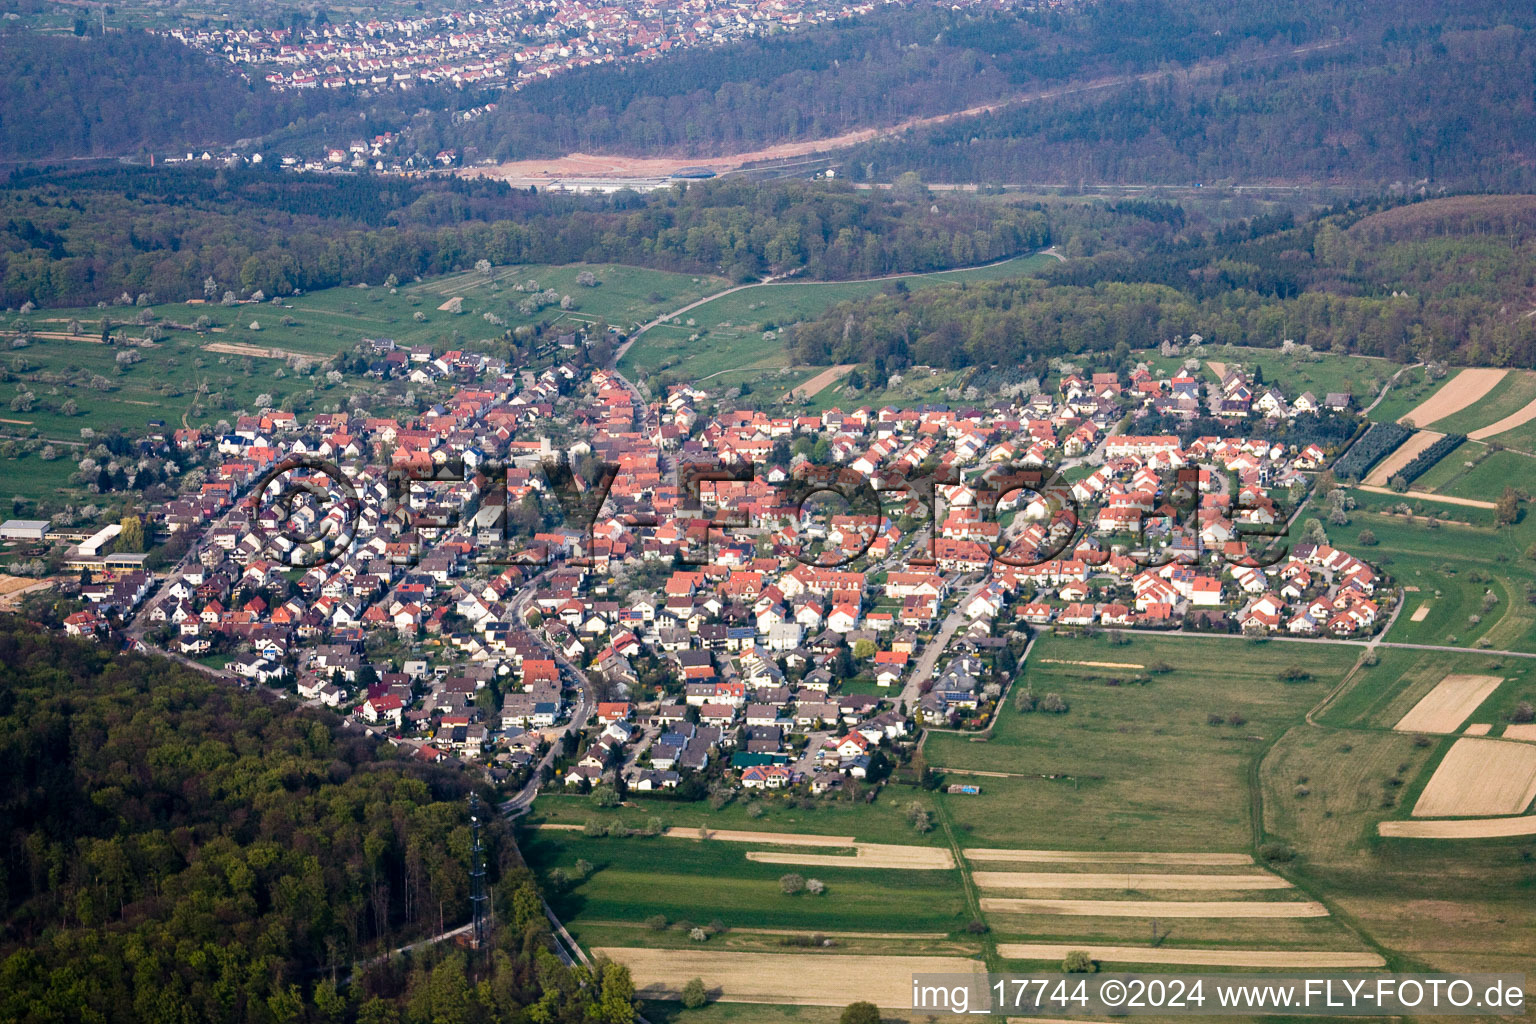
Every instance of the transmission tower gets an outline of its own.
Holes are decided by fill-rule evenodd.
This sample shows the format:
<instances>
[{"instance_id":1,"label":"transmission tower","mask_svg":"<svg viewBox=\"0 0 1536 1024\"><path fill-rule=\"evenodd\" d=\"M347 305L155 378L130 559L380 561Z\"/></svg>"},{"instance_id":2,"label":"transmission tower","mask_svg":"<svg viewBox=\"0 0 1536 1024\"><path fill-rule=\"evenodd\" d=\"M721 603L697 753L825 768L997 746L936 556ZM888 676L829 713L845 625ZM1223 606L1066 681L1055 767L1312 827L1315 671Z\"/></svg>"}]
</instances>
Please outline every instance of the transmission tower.
<instances>
[{"instance_id":1,"label":"transmission tower","mask_svg":"<svg viewBox=\"0 0 1536 1024\"><path fill-rule=\"evenodd\" d=\"M472 838L470 873L473 931L472 946L477 949L481 948L484 944L489 926L487 916L489 897L486 886L486 871L484 849L481 834L480 809L477 794L471 793L470 806Z\"/></svg>"}]
</instances>

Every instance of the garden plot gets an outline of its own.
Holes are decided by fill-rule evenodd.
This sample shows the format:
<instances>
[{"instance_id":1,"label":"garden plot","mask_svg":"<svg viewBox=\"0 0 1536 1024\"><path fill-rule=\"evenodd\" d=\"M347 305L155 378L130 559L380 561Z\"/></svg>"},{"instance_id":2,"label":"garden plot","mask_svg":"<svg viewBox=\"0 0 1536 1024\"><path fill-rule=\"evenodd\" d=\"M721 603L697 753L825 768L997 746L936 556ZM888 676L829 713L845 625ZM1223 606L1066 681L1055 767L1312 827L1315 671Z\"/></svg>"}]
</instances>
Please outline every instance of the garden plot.
<instances>
[{"instance_id":1,"label":"garden plot","mask_svg":"<svg viewBox=\"0 0 1536 1024\"><path fill-rule=\"evenodd\" d=\"M1400 732L1447 734L1456 732L1465 720L1489 697L1502 681L1502 676L1452 674L1447 676L1411 709L1393 728Z\"/></svg>"},{"instance_id":2,"label":"garden plot","mask_svg":"<svg viewBox=\"0 0 1536 1024\"><path fill-rule=\"evenodd\" d=\"M914 973L951 974L979 974L985 969L979 961L958 957L863 956L813 953L775 954L601 946L592 951L629 968L641 999L678 999L685 984L694 977L700 978L715 1001L783 1005L843 1006L862 999L886 1008L910 1008Z\"/></svg>"},{"instance_id":3,"label":"garden plot","mask_svg":"<svg viewBox=\"0 0 1536 1024\"><path fill-rule=\"evenodd\" d=\"M1536 746L1479 738L1458 739L1430 778L1413 810L1415 817L1434 817L1520 814L1536 799Z\"/></svg>"}]
</instances>

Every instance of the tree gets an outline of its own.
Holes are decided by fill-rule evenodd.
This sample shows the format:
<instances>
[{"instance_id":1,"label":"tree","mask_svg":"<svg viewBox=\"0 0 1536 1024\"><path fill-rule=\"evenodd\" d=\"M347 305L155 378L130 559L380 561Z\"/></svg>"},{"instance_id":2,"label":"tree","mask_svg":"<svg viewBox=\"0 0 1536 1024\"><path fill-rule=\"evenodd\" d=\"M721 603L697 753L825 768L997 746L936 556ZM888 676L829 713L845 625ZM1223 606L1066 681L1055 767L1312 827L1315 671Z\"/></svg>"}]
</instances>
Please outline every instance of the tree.
<instances>
[{"instance_id":1,"label":"tree","mask_svg":"<svg viewBox=\"0 0 1536 1024\"><path fill-rule=\"evenodd\" d=\"M781 889L785 895L794 895L803 891L805 887L805 878L797 873L787 873L779 879Z\"/></svg>"},{"instance_id":2,"label":"tree","mask_svg":"<svg viewBox=\"0 0 1536 1024\"><path fill-rule=\"evenodd\" d=\"M123 518L120 523L121 531L118 535L115 547L118 551L126 553L139 553L145 551L145 532L142 520L138 515L131 515Z\"/></svg>"},{"instance_id":3,"label":"tree","mask_svg":"<svg viewBox=\"0 0 1536 1024\"><path fill-rule=\"evenodd\" d=\"M839 1018L839 1024L881 1024L881 1014L879 1008L874 1004L867 1001L857 1001L845 1007Z\"/></svg>"},{"instance_id":4,"label":"tree","mask_svg":"<svg viewBox=\"0 0 1536 1024\"><path fill-rule=\"evenodd\" d=\"M1062 962L1062 971L1066 973L1092 973L1096 971L1096 964L1088 952L1080 950L1070 950Z\"/></svg>"},{"instance_id":5,"label":"tree","mask_svg":"<svg viewBox=\"0 0 1536 1024\"><path fill-rule=\"evenodd\" d=\"M686 1009L699 1009L706 1004L708 997L707 991L701 978L695 977L686 983L682 991L681 1000Z\"/></svg>"},{"instance_id":6,"label":"tree","mask_svg":"<svg viewBox=\"0 0 1536 1024\"><path fill-rule=\"evenodd\" d=\"M871 640L865 639L860 639L853 646L853 655L856 659L863 660L867 660L875 656L876 650L875 644Z\"/></svg>"},{"instance_id":7,"label":"tree","mask_svg":"<svg viewBox=\"0 0 1536 1024\"><path fill-rule=\"evenodd\" d=\"M1364 546L1375 546L1378 542L1375 533L1369 529L1362 529L1358 536L1358 543Z\"/></svg>"},{"instance_id":8,"label":"tree","mask_svg":"<svg viewBox=\"0 0 1536 1024\"><path fill-rule=\"evenodd\" d=\"M1518 520L1519 512L1519 499L1518 495L1512 486L1507 485L1496 504L1495 515L1498 525L1512 525Z\"/></svg>"}]
</instances>

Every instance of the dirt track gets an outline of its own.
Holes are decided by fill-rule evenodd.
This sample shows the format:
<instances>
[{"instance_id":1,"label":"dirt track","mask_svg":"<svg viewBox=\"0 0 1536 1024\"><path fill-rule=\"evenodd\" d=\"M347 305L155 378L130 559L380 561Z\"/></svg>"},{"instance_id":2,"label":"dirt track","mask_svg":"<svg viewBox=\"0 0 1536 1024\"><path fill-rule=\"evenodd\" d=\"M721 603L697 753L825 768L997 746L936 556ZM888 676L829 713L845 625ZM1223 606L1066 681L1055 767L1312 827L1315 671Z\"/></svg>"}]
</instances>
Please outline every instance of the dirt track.
<instances>
[{"instance_id":1,"label":"dirt track","mask_svg":"<svg viewBox=\"0 0 1536 1024\"><path fill-rule=\"evenodd\" d=\"M1385 961L1374 953L1319 951L1257 951L1230 949L1204 949L1160 947L1073 945L1042 943L998 943L998 954L1006 959L1061 961L1070 950L1083 949L1094 959L1122 963L1280 968L1371 968L1384 966Z\"/></svg>"},{"instance_id":2,"label":"dirt track","mask_svg":"<svg viewBox=\"0 0 1536 1024\"><path fill-rule=\"evenodd\" d=\"M1063 916L1135 917L1158 918L1306 918L1327 917L1329 912L1322 904L1312 901L1265 902L1261 901L1147 901L1025 899L981 897L981 909L986 912Z\"/></svg>"},{"instance_id":3,"label":"dirt track","mask_svg":"<svg viewBox=\"0 0 1536 1024\"><path fill-rule=\"evenodd\" d=\"M1446 734L1455 732L1462 724L1502 682L1502 677L1479 675L1452 674L1447 676L1413 706L1394 727L1395 731Z\"/></svg>"},{"instance_id":4,"label":"dirt track","mask_svg":"<svg viewBox=\"0 0 1536 1024\"><path fill-rule=\"evenodd\" d=\"M1248 854L1234 853L1179 853L1157 852L1092 852L974 848L962 851L968 862L995 861L1026 863L1119 864L1246 866L1252 864L1252 859Z\"/></svg>"},{"instance_id":5,"label":"dirt track","mask_svg":"<svg viewBox=\"0 0 1536 1024\"><path fill-rule=\"evenodd\" d=\"M1490 739L1464 738L1456 741L1437 768L1414 806L1413 816L1420 817L1521 814L1536 798L1536 746Z\"/></svg>"},{"instance_id":6,"label":"dirt track","mask_svg":"<svg viewBox=\"0 0 1536 1024\"><path fill-rule=\"evenodd\" d=\"M1363 483L1373 486L1383 486L1389 483L1393 475L1405 467L1422 452L1444 437L1444 434L1426 430L1420 430L1411 436L1377 465L1367 476Z\"/></svg>"},{"instance_id":7,"label":"dirt track","mask_svg":"<svg viewBox=\"0 0 1536 1024\"><path fill-rule=\"evenodd\" d=\"M776 954L623 947L597 947L592 951L629 967L641 998L677 999L689 978L700 977L716 1001L786 1005L844 1006L853 1001L866 1000L885 1008L910 1008L913 973L973 974L984 970L980 962L960 957L920 956L862 956L816 953Z\"/></svg>"},{"instance_id":8,"label":"dirt track","mask_svg":"<svg viewBox=\"0 0 1536 1024\"><path fill-rule=\"evenodd\" d=\"M1358 489L1372 493L1395 496L1407 500L1422 500L1472 508L1494 509L1497 505L1492 502L1436 494L1422 491L1412 490L1399 494L1386 487L1362 485Z\"/></svg>"},{"instance_id":9,"label":"dirt track","mask_svg":"<svg viewBox=\"0 0 1536 1024\"><path fill-rule=\"evenodd\" d=\"M1074 890L1107 889L1222 891L1287 889L1291 887L1291 882L1269 873L1221 875L1149 874L1125 873L1017 872L975 871L972 878L980 889Z\"/></svg>"},{"instance_id":10,"label":"dirt track","mask_svg":"<svg viewBox=\"0 0 1536 1024\"><path fill-rule=\"evenodd\" d=\"M1463 370L1418 406L1399 419L1399 423L1409 423L1422 428L1463 409L1485 396L1509 371L1501 369L1476 368Z\"/></svg>"}]
</instances>

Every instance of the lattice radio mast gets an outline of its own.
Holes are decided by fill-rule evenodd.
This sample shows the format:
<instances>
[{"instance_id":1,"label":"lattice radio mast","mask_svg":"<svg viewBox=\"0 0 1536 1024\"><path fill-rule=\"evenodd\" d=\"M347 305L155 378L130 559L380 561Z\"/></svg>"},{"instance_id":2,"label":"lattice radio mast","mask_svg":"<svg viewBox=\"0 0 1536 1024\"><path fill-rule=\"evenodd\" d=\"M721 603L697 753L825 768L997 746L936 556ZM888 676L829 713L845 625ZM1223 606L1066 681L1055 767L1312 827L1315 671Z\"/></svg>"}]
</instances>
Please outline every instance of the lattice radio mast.
<instances>
[{"instance_id":1,"label":"lattice radio mast","mask_svg":"<svg viewBox=\"0 0 1536 1024\"><path fill-rule=\"evenodd\" d=\"M477 949L483 946L487 936L488 927L487 912L489 897L486 886L486 871L484 849L481 834L480 811L478 794L472 792L470 801L472 839L470 873L473 929L472 946Z\"/></svg>"}]
</instances>

